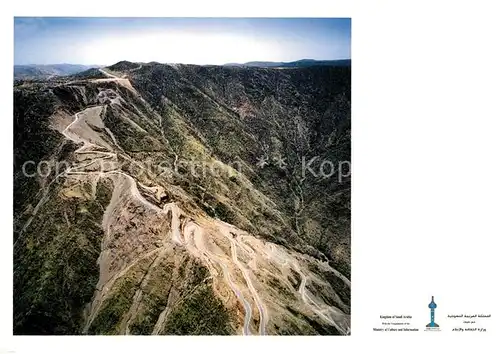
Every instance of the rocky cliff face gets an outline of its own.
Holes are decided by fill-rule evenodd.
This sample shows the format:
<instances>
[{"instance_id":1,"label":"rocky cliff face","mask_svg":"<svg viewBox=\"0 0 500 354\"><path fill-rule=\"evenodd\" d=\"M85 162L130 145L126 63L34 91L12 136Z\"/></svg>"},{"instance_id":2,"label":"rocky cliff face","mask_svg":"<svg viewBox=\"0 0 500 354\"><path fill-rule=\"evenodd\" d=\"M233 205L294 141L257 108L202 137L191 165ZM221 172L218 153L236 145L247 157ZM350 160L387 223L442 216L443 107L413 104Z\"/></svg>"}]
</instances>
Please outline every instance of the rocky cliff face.
<instances>
[{"instance_id":1,"label":"rocky cliff face","mask_svg":"<svg viewBox=\"0 0 500 354\"><path fill-rule=\"evenodd\" d=\"M350 68L326 66L286 69L210 67L120 62L98 73L94 71L71 78L35 83L17 83L14 88L15 113L14 180L14 331L18 334L344 334L350 333Z\"/></svg>"}]
</instances>

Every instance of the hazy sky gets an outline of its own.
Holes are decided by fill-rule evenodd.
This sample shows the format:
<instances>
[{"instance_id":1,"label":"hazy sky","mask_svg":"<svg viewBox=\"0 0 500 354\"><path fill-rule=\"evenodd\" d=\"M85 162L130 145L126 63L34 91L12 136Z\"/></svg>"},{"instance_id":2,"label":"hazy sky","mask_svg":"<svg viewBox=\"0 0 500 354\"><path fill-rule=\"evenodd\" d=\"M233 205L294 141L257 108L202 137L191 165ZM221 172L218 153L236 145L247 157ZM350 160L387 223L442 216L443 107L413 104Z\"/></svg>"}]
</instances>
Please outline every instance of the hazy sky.
<instances>
[{"instance_id":1,"label":"hazy sky","mask_svg":"<svg viewBox=\"0 0 500 354\"><path fill-rule=\"evenodd\" d=\"M305 58L316 59L350 59L351 25L350 19L327 19L217 18L60 18L52 17L38 18L16 17L14 21L15 57L15 64L52 64L61 63L110 65L122 60L146 62L206 64L222 64L231 62L266 61L292 61Z\"/></svg>"}]
</instances>

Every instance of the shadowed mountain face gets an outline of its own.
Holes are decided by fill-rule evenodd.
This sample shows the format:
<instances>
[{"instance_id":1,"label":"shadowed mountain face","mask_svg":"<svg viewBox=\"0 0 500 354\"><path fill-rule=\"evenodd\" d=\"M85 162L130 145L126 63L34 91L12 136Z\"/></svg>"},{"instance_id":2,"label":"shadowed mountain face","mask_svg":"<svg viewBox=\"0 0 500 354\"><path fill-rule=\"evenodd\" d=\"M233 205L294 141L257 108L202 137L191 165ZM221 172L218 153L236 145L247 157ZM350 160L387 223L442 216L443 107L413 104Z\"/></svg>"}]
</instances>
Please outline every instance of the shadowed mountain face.
<instances>
[{"instance_id":1,"label":"shadowed mountain face","mask_svg":"<svg viewBox=\"0 0 500 354\"><path fill-rule=\"evenodd\" d=\"M103 70L90 70L73 77L37 83L17 83L14 88L14 241L14 328L15 334L350 334L350 66L319 66L287 69L149 64L120 62Z\"/></svg>"},{"instance_id":2,"label":"shadowed mountain face","mask_svg":"<svg viewBox=\"0 0 500 354\"><path fill-rule=\"evenodd\" d=\"M235 63L231 63L225 64L225 66L240 67L251 67L272 68L270 67L279 68L294 68L301 67L322 66L345 67L351 67L351 59L335 60L324 60L304 59L296 61L290 62L261 62L257 61L244 63L245 64Z\"/></svg>"}]
</instances>

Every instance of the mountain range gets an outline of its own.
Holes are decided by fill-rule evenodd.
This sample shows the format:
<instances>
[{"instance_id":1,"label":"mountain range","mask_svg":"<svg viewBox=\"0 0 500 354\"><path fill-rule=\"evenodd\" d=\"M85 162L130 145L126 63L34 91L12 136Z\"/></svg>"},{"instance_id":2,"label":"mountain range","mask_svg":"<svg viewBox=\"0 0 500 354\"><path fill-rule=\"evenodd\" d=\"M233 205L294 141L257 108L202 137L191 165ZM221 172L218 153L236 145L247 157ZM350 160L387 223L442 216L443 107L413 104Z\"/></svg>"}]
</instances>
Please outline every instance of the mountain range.
<instances>
[{"instance_id":1,"label":"mountain range","mask_svg":"<svg viewBox=\"0 0 500 354\"><path fill-rule=\"evenodd\" d=\"M13 268L14 290L14 334L67 334L242 335L350 335L351 253L350 238L351 65L311 65L307 60L286 71L269 65L221 66L120 62L105 68L85 68L77 74L14 82L14 261Z\"/></svg>"},{"instance_id":2,"label":"mountain range","mask_svg":"<svg viewBox=\"0 0 500 354\"><path fill-rule=\"evenodd\" d=\"M33 64L31 65L14 65L14 79L44 79L53 77L58 76L63 76L75 74L92 68L97 68L102 66L96 65L65 64L59 64L43 65Z\"/></svg>"},{"instance_id":3,"label":"mountain range","mask_svg":"<svg viewBox=\"0 0 500 354\"><path fill-rule=\"evenodd\" d=\"M55 64L45 65L32 64L28 65L14 65L14 79L22 80L31 79L46 79L61 76L73 75L94 68L98 68L105 67L101 65L61 64ZM244 63L230 63L224 64L224 66L235 67L243 67L292 68L314 66L351 66L351 59L339 60L325 60L303 59L298 61L288 62L277 62L255 61Z\"/></svg>"}]
</instances>

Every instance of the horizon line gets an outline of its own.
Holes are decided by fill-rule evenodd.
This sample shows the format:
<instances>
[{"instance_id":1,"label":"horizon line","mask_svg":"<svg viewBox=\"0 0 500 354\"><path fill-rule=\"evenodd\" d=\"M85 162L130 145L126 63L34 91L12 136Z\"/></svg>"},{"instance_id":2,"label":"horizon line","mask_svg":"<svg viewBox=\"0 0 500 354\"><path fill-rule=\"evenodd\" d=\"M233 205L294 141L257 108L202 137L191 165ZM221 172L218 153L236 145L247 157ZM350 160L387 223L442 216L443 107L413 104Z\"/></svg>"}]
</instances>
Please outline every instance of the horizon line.
<instances>
[{"instance_id":1,"label":"horizon line","mask_svg":"<svg viewBox=\"0 0 500 354\"><path fill-rule=\"evenodd\" d=\"M350 58L322 59L302 58L297 60L287 61L258 60L253 60L245 62L227 62L223 64L214 64L210 63L202 64L198 64L182 62L161 62L153 60L148 62L140 61L132 61L124 59L111 64L99 64L71 63L67 62L57 63L44 64L36 63L22 64L18 64L14 63L14 66L40 66L63 65L76 65L93 66L97 66L108 67L116 64L121 62L125 62L147 64L151 63L168 64L197 65L195 66L206 66L210 65L217 66L222 66L232 64L245 65L243 64L259 62L266 63L292 63L302 61L334 61L353 60Z\"/></svg>"}]
</instances>

